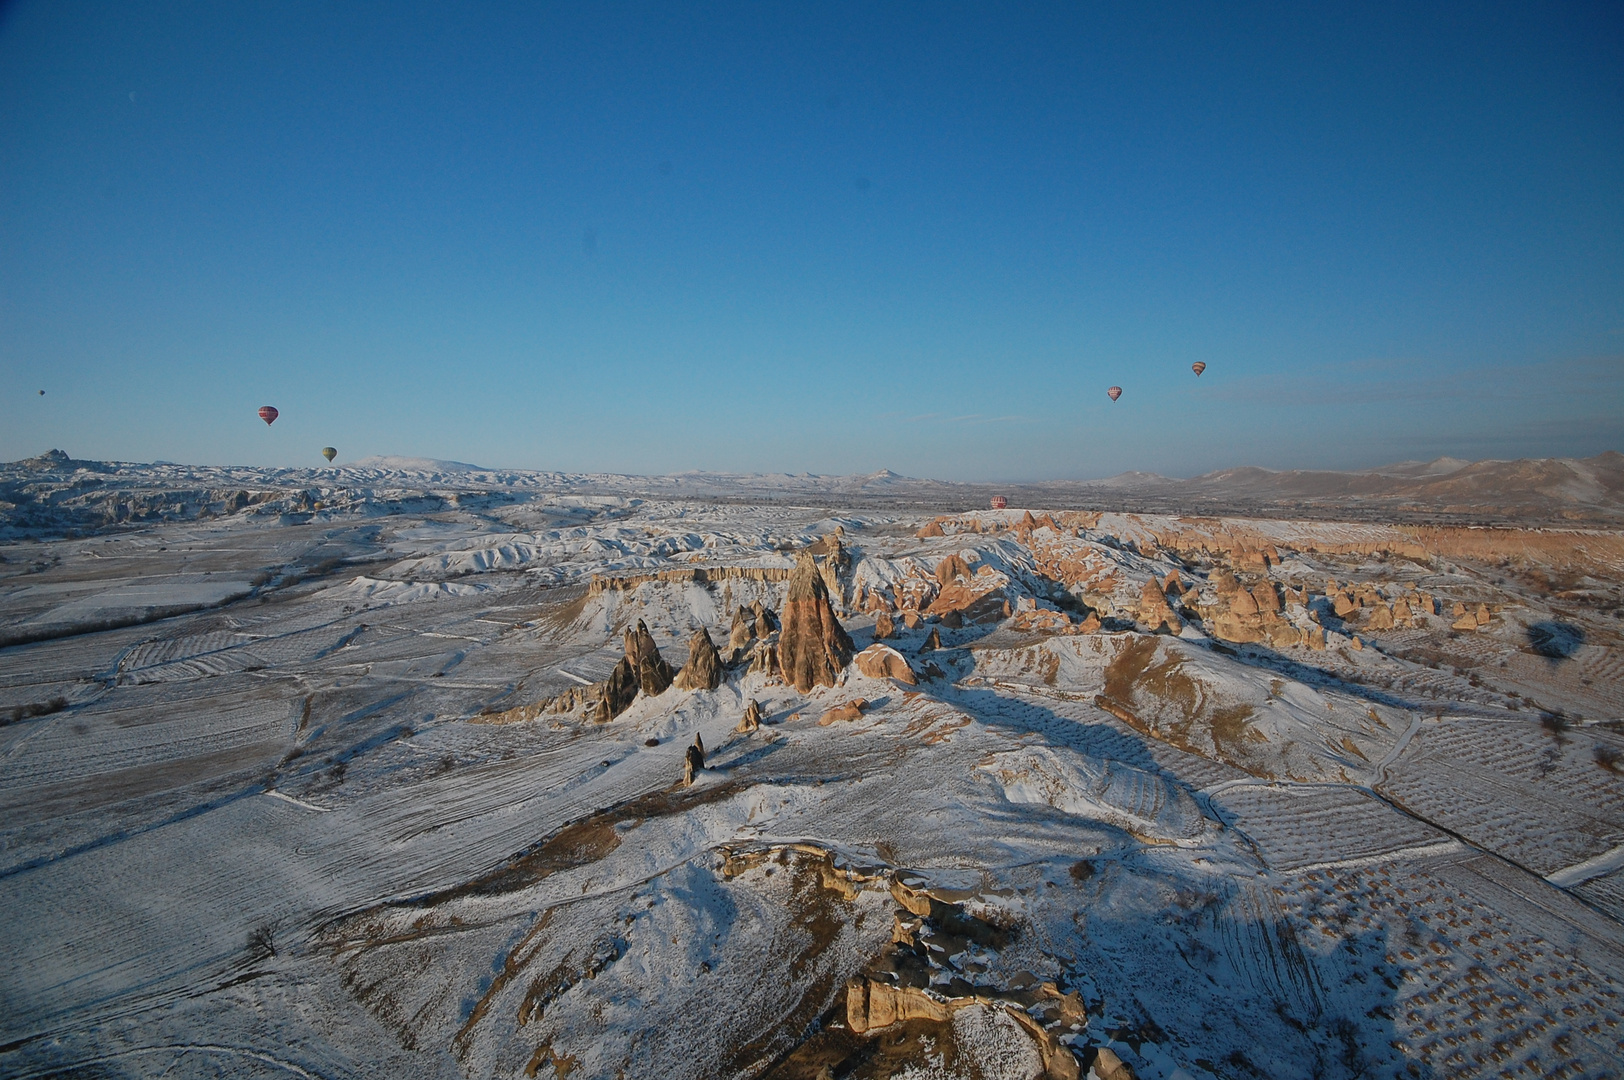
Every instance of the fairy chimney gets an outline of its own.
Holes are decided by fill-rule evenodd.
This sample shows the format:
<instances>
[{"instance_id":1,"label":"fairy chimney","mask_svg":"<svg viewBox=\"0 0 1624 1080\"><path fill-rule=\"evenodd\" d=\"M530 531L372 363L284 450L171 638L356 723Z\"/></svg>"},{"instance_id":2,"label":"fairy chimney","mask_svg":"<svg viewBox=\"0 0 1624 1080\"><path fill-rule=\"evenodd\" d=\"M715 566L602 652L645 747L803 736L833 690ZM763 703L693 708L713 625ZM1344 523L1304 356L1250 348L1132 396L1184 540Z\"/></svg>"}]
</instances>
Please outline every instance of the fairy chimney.
<instances>
[{"instance_id":1,"label":"fairy chimney","mask_svg":"<svg viewBox=\"0 0 1624 1080\"><path fill-rule=\"evenodd\" d=\"M690 638L688 661L676 676L675 684L680 690L714 690L721 684L721 658L705 627L699 627Z\"/></svg>"},{"instance_id":2,"label":"fairy chimney","mask_svg":"<svg viewBox=\"0 0 1624 1080\"><path fill-rule=\"evenodd\" d=\"M627 630L624 636L625 656L637 673L639 688L647 696L657 696L669 688L673 680L673 672L669 664L662 658L650 632L643 621L639 620L635 630Z\"/></svg>"},{"instance_id":3,"label":"fairy chimney","mask_svg":"<svg viewBox=\"0 0 1624 1080\"><path fill-rule=\"evenodd\" d=\"M778 648L778 666L785 680L802 693L809 692L814 685L834 686L838 674L850 661L854 647L849 636L836 618L825 583L811 555L803 552L790 578L783 607Z\"/></svg>"}]
</instances>

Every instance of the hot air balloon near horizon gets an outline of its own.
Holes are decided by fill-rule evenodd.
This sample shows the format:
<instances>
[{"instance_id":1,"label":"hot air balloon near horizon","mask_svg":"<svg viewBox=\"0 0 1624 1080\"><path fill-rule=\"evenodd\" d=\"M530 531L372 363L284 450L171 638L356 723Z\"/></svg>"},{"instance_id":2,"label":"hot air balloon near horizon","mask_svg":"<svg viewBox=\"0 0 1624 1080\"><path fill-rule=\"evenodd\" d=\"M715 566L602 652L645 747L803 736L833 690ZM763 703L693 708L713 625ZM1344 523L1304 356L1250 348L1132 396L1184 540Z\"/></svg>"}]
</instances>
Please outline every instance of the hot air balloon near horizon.
<instances>
[{"instance_id":1,"label":"hot air balloon near horizon","mask_svg":"<svg viewBox=\"0 0 1624 1080\"><path fill-rule=\"evenodd\" d=\"M1200 377L1207 365L1203 362L1198 361L1192 364L1192 369L1196 376Z\"/></svg>"},{"instance_id":2,"label":"hot air balloon near horizon","mask_svg":"<svg viewBox=\"0 0 1624 1080\"><path fill-rule=\"evenodd\" d=\"M1005 496L1001 495L995 495L990 500L990 508L996 510L1004 510L1007 506L1007 500Z\"/></svg>"},{"instance_id":3,"label":"hot air balloon near horizon","mask_svg":"<svg viewBox=\"0 0 1624 1080\"><path fill-rule=\"evenodd\" d=\"M322 448L320 452L330 464L336 457L337 452L334 447L328 446Z\"/></svg>"},{"instance_id":4,"label":"hot air balloon near horizon","mask_svg":"<svg viewBox=\"0 0 1624 1080\"><path fill-rule=\"evenodd\" d=\"M274 406L266 405L259 408L258 415L269 427L279 416L279 411Z\"/></svg>"},{"instance_id":5,"label":"hot air balloon near horizon","mask_svg":"<svg viewBox=\"0 0 1624 1080\"><path fill-rule=\"evenodd\" d=\"M1121 387L1117 386L1112 386L1108 388L1107 393L1111 400L1114 402L1119 399L1122 393Z\"/></svg>"}]
</instances>

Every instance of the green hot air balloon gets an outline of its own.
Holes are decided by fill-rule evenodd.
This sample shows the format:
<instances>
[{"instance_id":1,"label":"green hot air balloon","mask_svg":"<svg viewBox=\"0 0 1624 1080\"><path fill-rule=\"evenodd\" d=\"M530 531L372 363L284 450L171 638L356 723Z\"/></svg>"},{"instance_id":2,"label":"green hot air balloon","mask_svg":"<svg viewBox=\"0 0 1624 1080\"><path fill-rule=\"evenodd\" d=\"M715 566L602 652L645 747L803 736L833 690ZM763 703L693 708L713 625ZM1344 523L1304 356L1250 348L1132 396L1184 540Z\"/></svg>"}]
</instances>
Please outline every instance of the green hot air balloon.
<instances>
[{"instance_id":1,"label":"green hot air balloon","mask_svg":"<svg viewBox=\"0 0 1624 1080\"><path fill-rule=\"evenodd\" d=\"M321 454L331 463L336 457L337 453L336 449L330 446L322 447Z\"/></svg>"}]
</instances>

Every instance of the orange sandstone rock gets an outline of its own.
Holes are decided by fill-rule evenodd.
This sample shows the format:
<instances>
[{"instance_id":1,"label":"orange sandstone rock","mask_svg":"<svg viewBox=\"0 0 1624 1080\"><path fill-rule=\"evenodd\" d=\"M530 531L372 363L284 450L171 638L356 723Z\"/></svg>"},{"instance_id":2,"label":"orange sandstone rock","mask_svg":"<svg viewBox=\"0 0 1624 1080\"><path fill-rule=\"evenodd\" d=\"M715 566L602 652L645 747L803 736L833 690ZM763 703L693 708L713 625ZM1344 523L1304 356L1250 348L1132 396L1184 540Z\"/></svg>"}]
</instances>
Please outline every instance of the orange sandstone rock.
<instances>
[{"instance_id":1,"label":"orange sandstone rock","mask_svg":"<svg viewBox=\"0 0 1624 1080\"><path fill-rule=\"evenodd\" d=\"M917 685L918 679L903 655L892 647L877 643L868 647L856 656L855 664L863 674L873 678L891 678L909 685Z\"/></svg>"},{"instance_id":2,"label":"orange sandstone rock","mask_svg":"<svg viewBox=\"0 0 1624 1080\"><path fill-rule=\"evenodd\" d=\"M834 686L839 673L850 661L854 647L849 636L836 618L824 580L811 555L803 551L791 576L783 607L777 651L778 666L785 680L804 694L816 685Z\"/></svg>"}]
</instances>

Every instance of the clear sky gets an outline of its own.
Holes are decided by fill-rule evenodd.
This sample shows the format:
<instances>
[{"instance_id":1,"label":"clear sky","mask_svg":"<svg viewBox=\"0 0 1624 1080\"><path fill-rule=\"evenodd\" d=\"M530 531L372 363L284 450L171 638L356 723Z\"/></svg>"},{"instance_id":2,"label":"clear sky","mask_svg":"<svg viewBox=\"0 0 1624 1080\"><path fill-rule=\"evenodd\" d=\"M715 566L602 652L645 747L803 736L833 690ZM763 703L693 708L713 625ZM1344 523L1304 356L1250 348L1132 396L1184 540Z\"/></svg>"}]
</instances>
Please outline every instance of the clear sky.
<instances>
[{"instance_id":1,"label":"clear sky","mask_svg":"<svg viewBox=\"0 0 1624 1080\"><path fill-rule=\"evenodd\" d=\"M0 459L61 447L78 457L279 465L392 453L566 470L897 472L948 479L1088 478L1136 468L1185 476L1229 465L1351 468L1408 458L1585 455L1624 447L1624 9L1616 4L874 4L47 3L24 0L0 9ZM283 411L269 430L254 415L263 403Z\"/></svg>"}]
</instances>

